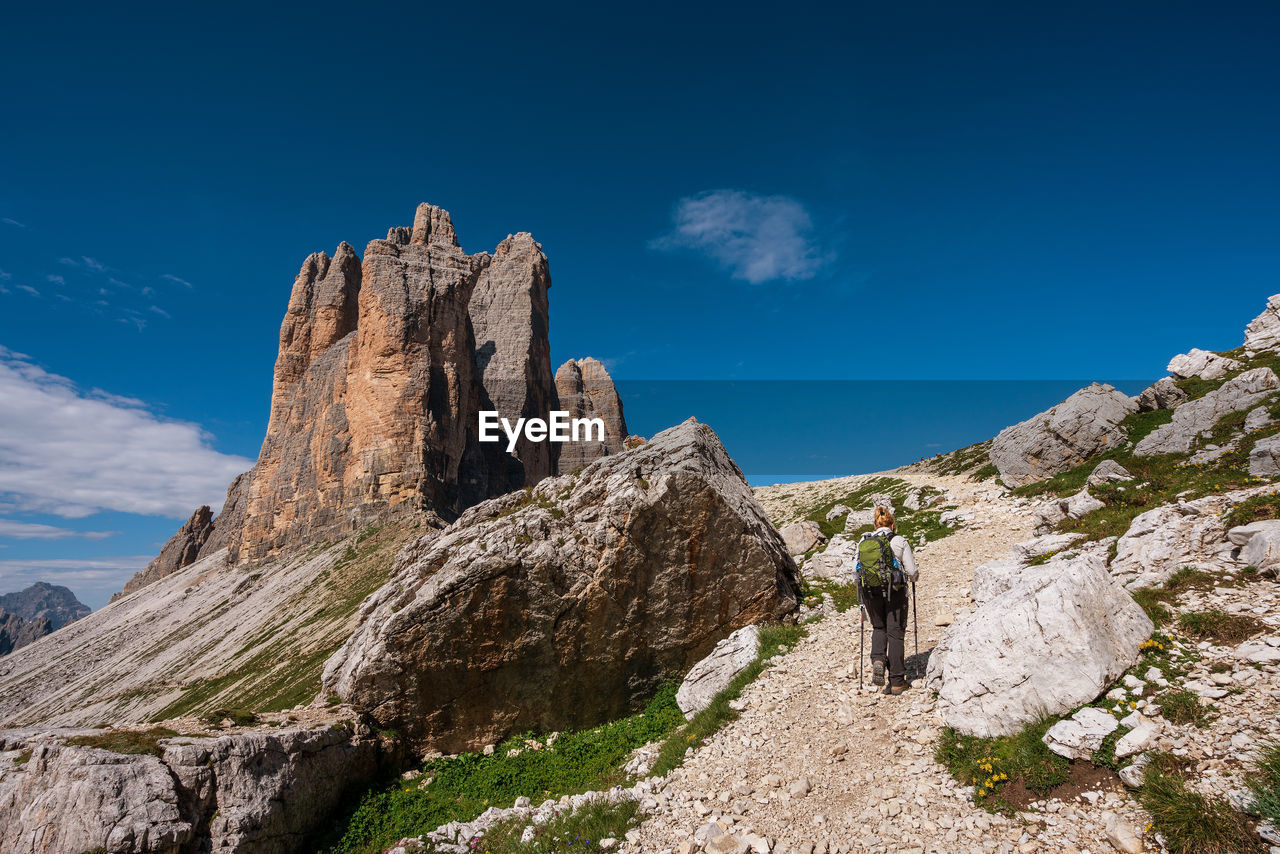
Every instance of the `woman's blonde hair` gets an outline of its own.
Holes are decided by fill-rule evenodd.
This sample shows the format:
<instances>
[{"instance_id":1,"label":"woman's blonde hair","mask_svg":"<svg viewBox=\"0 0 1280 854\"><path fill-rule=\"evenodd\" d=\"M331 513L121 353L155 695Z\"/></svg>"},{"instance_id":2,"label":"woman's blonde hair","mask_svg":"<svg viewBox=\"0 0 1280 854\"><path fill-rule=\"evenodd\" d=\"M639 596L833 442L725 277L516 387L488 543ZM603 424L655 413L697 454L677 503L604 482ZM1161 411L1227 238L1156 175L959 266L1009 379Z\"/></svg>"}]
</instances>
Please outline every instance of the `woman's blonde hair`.
<instances>
[{"instance_id":1,"label":"woman's blonde hair","mask_svg":"<svg viewBox=\"0 0 1280 854\"><path fill-rule=\"evenodd\" d=\"M874 524L877 529L882 528L893 528L895 525L895 519L893 514L889 509L882 507L876 507L874 513Z\"/></svg>"}]
</instances>

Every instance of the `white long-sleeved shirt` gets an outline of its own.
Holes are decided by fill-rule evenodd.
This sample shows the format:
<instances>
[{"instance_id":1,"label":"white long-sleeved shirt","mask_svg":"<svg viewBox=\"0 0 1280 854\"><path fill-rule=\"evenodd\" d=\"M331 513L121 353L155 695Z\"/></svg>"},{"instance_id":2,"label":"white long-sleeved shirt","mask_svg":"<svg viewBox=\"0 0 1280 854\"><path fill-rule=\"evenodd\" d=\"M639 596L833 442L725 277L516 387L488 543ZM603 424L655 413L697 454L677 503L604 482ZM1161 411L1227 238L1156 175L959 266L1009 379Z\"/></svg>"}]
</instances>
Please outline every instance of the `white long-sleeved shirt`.
<instances>
[{"instance_id":1,"label":"white long-sleeved shirt","mask_svg":"<svg viewBox=\"0 0 1280 854\"><path fill-rule=\"evenodd\" d=\"M909 542L904 536L894 534L890 542L890 548L902 569L908 578L913 581L918 578L918 568L915 562L913 552ZM892 529L886 528L878 528L872 534L892 533Z\"/></svg>"}]
</instances>

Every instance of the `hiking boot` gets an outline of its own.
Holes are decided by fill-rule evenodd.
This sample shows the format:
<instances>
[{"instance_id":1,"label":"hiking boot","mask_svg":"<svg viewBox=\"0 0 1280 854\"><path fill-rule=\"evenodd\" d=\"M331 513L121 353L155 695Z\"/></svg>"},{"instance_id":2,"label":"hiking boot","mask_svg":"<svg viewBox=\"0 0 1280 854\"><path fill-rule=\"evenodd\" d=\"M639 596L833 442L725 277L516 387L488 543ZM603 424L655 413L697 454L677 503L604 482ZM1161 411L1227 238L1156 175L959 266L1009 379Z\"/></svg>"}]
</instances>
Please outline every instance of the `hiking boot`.
<instances>
[{"instance_id":1,"label":"hiking boot","mask_svg":"<svg viewBox=\"0 0 1280 854\"><path fill-rule=\"evenodd\" d=\"M883 694L893 696L901 695L909 687L905 684L898 685L890 685L885 687Z\"/></svg>"},{"instance_id":2,"label":"hiking boot","mask_svg":"<svg viewBox=\"0 0 1280 854\"><path fill-rule=\"evenodd\" d=\"M886 670L884 661L877 660L873 662L873 670L871 680L873 685L885 685L885 672Z\"/></svg>"}]
</instances>

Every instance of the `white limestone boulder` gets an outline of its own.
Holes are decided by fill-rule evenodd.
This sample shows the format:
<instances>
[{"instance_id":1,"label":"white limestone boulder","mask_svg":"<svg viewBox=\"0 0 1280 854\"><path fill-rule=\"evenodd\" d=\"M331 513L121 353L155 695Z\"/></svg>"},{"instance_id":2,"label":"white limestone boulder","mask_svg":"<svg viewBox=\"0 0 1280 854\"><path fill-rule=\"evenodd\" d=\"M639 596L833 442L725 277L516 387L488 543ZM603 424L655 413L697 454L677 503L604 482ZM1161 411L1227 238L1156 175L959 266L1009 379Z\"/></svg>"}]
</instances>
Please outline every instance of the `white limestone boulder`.
<instances>
[{"instance_id":1,"label":"white limestone boulder","mask_svg":"<svg viewBox=\"0 0 1280 854\"><path fill-rule=\"evenodd\" d=\"M1153 625L1141 608L1111 577L1101 556L1092 552L1028 569L1014 586L992 599L949 628L931 656L926 678L930 687L938 692L938 709L946 724L965 734L987 737L1013 734L1047 714L1061 714L1095 698L1137 660L1139 644L1151 635Z\"/></svg>"},{"instance_id":2,"label":"white limestone boulder","mask_svg":"<svg viewBox=\"0 0 1280 854\"><path fill-rule=\"evenodd\" d=\"M737 630L716 644L711 653L695 665L688 673L677 691L676 698L677 704L688 719L709 706L716 695L730 684L734 678L755 660L759 652L760 632L758 625L751 625Z\"/></svg>"}]
</instances>

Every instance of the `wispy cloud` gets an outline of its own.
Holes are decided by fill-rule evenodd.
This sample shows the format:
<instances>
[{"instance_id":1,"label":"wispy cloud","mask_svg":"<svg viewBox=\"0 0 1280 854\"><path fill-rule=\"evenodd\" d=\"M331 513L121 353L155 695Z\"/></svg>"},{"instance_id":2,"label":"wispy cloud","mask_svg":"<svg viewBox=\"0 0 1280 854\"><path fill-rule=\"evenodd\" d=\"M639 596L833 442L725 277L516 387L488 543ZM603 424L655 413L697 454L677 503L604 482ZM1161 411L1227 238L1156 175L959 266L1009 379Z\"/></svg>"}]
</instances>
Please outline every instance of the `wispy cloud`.
<instances>
[{"instance_id":1,"label":"wispy cloud","mask_svg":"<svg viewBox=\"0 0 1280 854\"><path fill-rule=\"evenodd\" d=\"M30 285L20 284L16 286L18 289L28 293L33 296L40 297L42 293Z\"/></svg>"},{"instance_id":2,"label":"wispy cloud","mask_svg":"<svg viewBox=\"0 0 1280 854\"><path fill-rule=\"evenodd\" d=\"M73 538L82 538L94 540L104 539L120 533L113 531L96 531L82 532L60 527L42 524L21 522L16 520L0 519L0 537L5 537L21 539L59 540Z\"/></svg>"},{"instance_id":3,"label":"wispy cloud","mask_svg":"<svg viewBox=\"0 0 1280 854\"><path fill-rule=\"evenodd\" d=\"M54 284L63 285L67 282L63 276L56 274L46 274L46 280Z\"/></svg>"},{"instance_id":4,"label":"wispy cloud","mask_svg":"<svg viewBox=\"0 0 1280 854\"><path fill-rule=\"evenodd\" d=\"M23 223L10 218L4 217L6 218L0 218L0 222L2 222L7 225L19 228L27 228L26 224Z\"/></svg>"},{"instance_id":5,"label":"wispy cloud","mask_svg":"<svg viewBox=\"0 0 1280 854\"><path fill-rule=\"evenodd\" d=\"M19 355L0 347L0 506L11 512L46 513L77 519L104 510L184 518L201 503L219 507L228 481L253 465L250 459L214 451L210 436L196 424L162 419L133 400L114 398L101 392L83 392L69 379L48 372Z\"/></svg>"},{"instance_id":6,"label":"wispy cloud","mask_svg":"<svg viewBox=\"0 0 1280 854\"><path fill-rule=\"evenodd\" d=\"M188 281L175 275L169 274L164 274L159 278L182 285L188 288L194 288L194 286Z\"/></svg>"},{"instance_id":7,"label":"wispy cloud","mask_svg":"<svg viewBox=\"0 0 1280 854\"><path fill-rule=\"evenodd\" d=\"M665 250L690 249L709 256L730 272L731 277L756 284L774 280L796 281L812 278L830 258L812 241L812 219L801 202L786 196L764 196L738 190L722 189L702 193L678 200L672 216L673 231L651 242L654 248Z\"/></svg>"},{"instance_id":8,"label":"wispy cloud","mask_svg":"<svg viewBox=\"0 0 1280 854\"><path fill-rule=\"evenodd\" d=\"M148 310L153 313L157 314L167 319L171 319L171 315L163 309L155 305L151 305Z\"/></svg>"},{"instance_id":9,"label":"wispy cloud","mask_svg":"<svg viewBox=\"0 0 1280 854\"><path fill-rule=\"evenodd\" d=\"M108 269L105 265L93 258L82 255L81 260L87 268L96 272L103 272Z\"/></svg>"},{"instance_id":10,"label":"wispy cloud","mask_svg":"<svg viewBox=\"0 0 1280 854\"><path fill-rule=\"evenodd\" d=\"M67 257L61 257L58 259L58 263L65 266L74 267L78 267L80 263L71 258Z\"/></svg>"},{"instance_id":11,"label":"wispy cloud","mask_svg":"<svg viewBox=\"0 0 1280 854\"><path fill-rule=\"evenodd\" d=\"M12 275L0 268L0 281L4 281L12 279Z\"/></svg>"}]
</instances>

